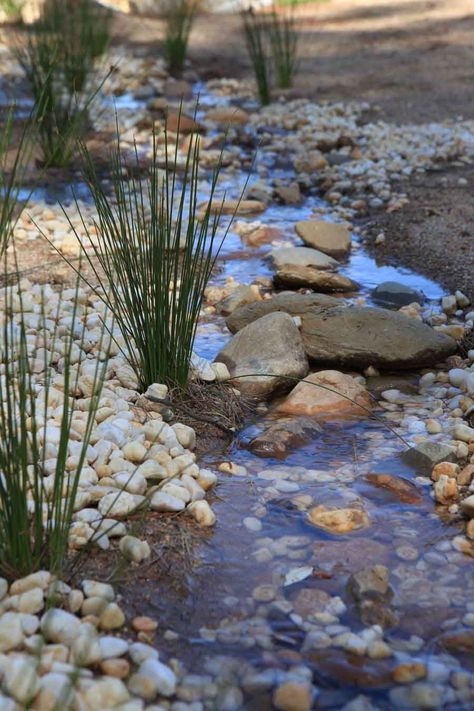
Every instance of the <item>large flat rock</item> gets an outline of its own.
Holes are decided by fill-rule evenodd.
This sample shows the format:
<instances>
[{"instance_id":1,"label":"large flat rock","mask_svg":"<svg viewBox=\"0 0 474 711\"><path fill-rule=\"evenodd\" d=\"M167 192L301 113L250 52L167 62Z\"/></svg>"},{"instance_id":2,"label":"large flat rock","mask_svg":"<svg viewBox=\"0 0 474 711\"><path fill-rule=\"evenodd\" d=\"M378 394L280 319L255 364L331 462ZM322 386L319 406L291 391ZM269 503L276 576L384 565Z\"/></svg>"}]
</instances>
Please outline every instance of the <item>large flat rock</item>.
<instances>
[{"instance_id":1,"label":"large flat rock","mask_svg":"<svg viewBox=\"0 0 474 711\"><path fill-rule=\"evenodd\" d=\"M321 220L304 220L298 222L295 227L297 233L305 244L333 257L340 257L345 255L350 251L351 245L351 236L349 231L344 225L328 222Z\"/></svg>"},{"instance_id":2,"label":"large flat rock","mask_svg":"<svg viewBox=\"0 0 474 711\"><path fill-rule=\"evenodd\" d=\"M304 247L285 247L271 250L269 256L277 272L281 267L311 267L323 270L328 269L333 270L337 268L338 262L334 259L326 254L315 249Z\"/></svg>"},{"instance_id":3,"label":"large flat rock","mask_svg":"<svg viewBox=\"0 0 474 711\"><path fill-rule=\"evenodd\" d=\"M295 383L287 377L301 379L308 373L308 363L300 333L291 316L287 313L275 312L266 315L251 323L238 332L216 357L216 361L225 363L232 378L236 378L235 384L242 393L251 397L266 397L277 391L290 389Z\"/></svg>"},{"instance_id":4,"label":"large flat rock","mask_svg":"<svg viewBox=\"0 0 474 711\"><path fill-rule=\"evenodd\" d=\"M338 273L328 270L319 269L312 266L283 265L278 270L274 278L275 284L284 286L295 289L304 288L310 288L318 292L353 292L358 290L358 284L347 277Z\"/></svg>"},{"instance_id":5,"label":"large flat rock","mask_svg":"<svg viewBox=\"0 0 474 711\"><path fill-rule=\"evenodd\" d=\"M393 369L405 369L435 365L456 351L456 343L452 338L440 333L423 323L399 313L379 308L336 306L309 311L302 317L302 334L306 353L313 361L341 367L361 369L372 365L378 368Z\"/></svg>"},{"instance_id":6,"label":"large flat rock","mask_svg":"<svg viewBox=\"0 0 474 711\"><path fill-rule=\"evenodd\" d=\"M336 306L341 303L340 299L326 295L318 294L299 294L287 292L274 295L271 299L256 302L236 308L226 320L226 325L232 333L238 332L248 324L258 319L267 314L274 312L285 312L294 316L300 316L310 311L321 309L325 307Z\"/></svg>"}]
</instances>

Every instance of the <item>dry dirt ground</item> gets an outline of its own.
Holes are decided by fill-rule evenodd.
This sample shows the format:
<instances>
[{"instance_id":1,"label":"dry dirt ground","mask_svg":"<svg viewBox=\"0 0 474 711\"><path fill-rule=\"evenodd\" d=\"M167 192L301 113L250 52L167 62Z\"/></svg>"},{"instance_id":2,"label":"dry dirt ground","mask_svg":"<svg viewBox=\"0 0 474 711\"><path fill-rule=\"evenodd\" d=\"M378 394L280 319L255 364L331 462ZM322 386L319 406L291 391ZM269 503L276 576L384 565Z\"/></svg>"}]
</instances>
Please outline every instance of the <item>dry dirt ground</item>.
<instances>
[{"instance_id":1,"label":"dry dirt ground","mask_svg":"<svg viewBox=\"0 0 474 711\"><path fill-rule=\"evenodd\" d=\"M356 99L367 100L377 109L371 117L399 123L416 123L445 120L459 116L474 119L474 0L330 0L304 5L298 9L300 27L303 35L301 67L296 85L296 93L319 100ZM474 251L472 247L474 230L474 168L426 174L407 183L410 202L402 211L390 215L377 213L370 216L369 233L375 235L383 229L387 235L385 245L377 251L384 259L405 264L439 280L448 289L462 288L474 298ZM192 35L190 55L201 74L246 77L250 74L238 17L216 15L200 17ZM126 17L120 24L123 32L135 43L155 46L161 32L161 24L155 19ZM457 185L460 177L467 178L467 186Z\"/></svg>"}]
</instances>

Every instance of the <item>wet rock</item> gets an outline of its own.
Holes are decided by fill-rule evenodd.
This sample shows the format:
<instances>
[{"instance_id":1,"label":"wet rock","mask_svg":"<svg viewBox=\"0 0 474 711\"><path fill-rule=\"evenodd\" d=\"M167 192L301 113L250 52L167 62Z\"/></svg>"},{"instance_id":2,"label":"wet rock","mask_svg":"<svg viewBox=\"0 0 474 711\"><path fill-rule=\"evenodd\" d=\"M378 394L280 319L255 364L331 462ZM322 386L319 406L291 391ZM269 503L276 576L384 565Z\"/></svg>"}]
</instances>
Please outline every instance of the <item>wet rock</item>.
<instances>
[{"instance_id":1,"label":"wet rock","mask_svg":"<svg viewBox=\"0 0 474 711\"><path fill-rule=\"evenodd\" d=\"M325 591L315 588L308 587L300 589L292 600L295 612L302 617L308 617L316 613L323 612L331 601L331 596Z\"/></svg>"},{"instance_id":2,"label":"wet rock","mask_svg":"<svg viewBox=\"0 0 474 711\"><path fill-rule=\"evenodd\" d=\"M431 472L434 466L439 463L444 461L455 462L457 459L455 449L449 445L442 443L425 441L402 452L400 456L401 461L406 463L421 473L431 477Z\"/></svg>"},{"instance_id":3,"label":"wet rock","mask_svg":"<svg viewBox=\"0 0 474 711\"><path fill-rule=\"evenodd\" d=\"M257 286L251 285L239 285L229 296L218 302L215 306L217 313L227 316L232 313L235 309L257 301L262 300Z\"/></svg>"},{"instance_id":4,"label":"wet rock","mask_svg":"<svg viewBox=\"0 0 474 711\"><path fill-rule=\"evenodd\" d=\"M313 690L311 685L306 682L300 681L287 681L279 686L275 691L273 695L273 703L276 709L283 711L310 711L312 707Z\"/></svg>"},{"instance_id":5,"label":"wet rock","mask_svg":"<svg viewBox=\"0 0 474 711\"><path fill-rule=\"evenodd\" d=\"M474 518L474 494L464 499L461 503L461 509L464 514L470 518Z\"/></svg>"},{"instance_id":6,"label":"wet rock","mask_svg":"<svg viewBox=\"0 0 474 711\"><path fill-rule=\"evenodd\" d=\"M349 580L348 585L349 590L356 600L360 600L367 596L386 596L391 594L389 583L389 572L387 567L383 565L375 565L361 570L353 574Z\"/></svg>"},{"instance_id":7,"label":"wet rock","mask_svg":"<svg viewBox=\"0 0 474 711\"><path fill-rule=\"evenodd\" d=\"M364 510L355 508L333 509L328 508L323 505L310 509L308 519L312 524L325 530L330 533L339 535L348 533L368 527L370 523L368 515Z\"/></svg>"},{"instance_id":8,"label":"wet rock","mask_svg":"<svg viewBox=\"0 0 474 711\"><path fill-rule=\"evenodd\" d=\"M199 133L203 131L203 126L198 122L193 119L193 118L173 109L168 109L167 114L167 130L176 134L179 130L179 133L184 135L194 133Z\"/></svg>"},{"instance_id":9,"label":"wet rock","mask_svg":"<svg viewBox=\"0 0 474 711\"><path fill-rule=\"evenodd\" d=\"M393 671L393 678L396 683L404 684L411 683L426 677L427 673L426 666L422 663L418 662L408 663L400 663Z\"/></svg>"},{"instance_id":10,"label":"wet rock","mask_svg":"<svg viewBox=\"0 0 474 711\"><path fill-rule=\"evenodd\" d=\"M249 121L249 114L241 108L229 106L231 107L216 107L209 110L206 115L206 119L225 125L246 125Z\"/></svg>"},{"instance_id":11,"label":"wet rock","mask_svg":"<svg viewBox=\"0 0 474 711\"><path fill-rule=\"evenodd\" d=\"M216 522L216 517L214 513L206 500L202 500L200 501L196 501L188 505L188 510L200 526L208 527L213 526Z\"/></svg>"},{"instance_id":12,"label":"wet rock","mask_svg":"<svg viewBox=\"0 0 474 711\"><path fill-rule=\"evenodd\" d=\"M294 267L310 267L320 270L333 270L337 268L338 262L331 257L315 249L304 247L283 247L271 251L269 255L276 270L279 271L283 268Z\"/></svg>"},{"instance_id":13,"label":"wet rock","mask_svg":"<svg viewBox=\"0 0 474 711\"><path fill-rule=\"evenodd\" d=\"M238 332L216 357L216 361L224 363L228 368L232 378L236 378L235 383L239 390L246 395L254 397L266 397L278 390L291 388L292 380L288 381L286 377L302 379L308 371L308 365L299 331L293 320L288 314L278 313L271 313L251 323Z\"/></svg>"},{"instance_id":14,"label":"wet rock","mask_svg":"<svg viewBox=\"0 0 474 711\"><path fill-rule=\"evenodd\" d=\"M385 307L399 308L412 303L416 303L423 304L425 299L423 294L410 287L400 283L392 281L387 281L378 285L372 292L372 300L378 305Z\"/></svg>"},{"instance_id":15,"label":"wet rock","mask_svg":"<svg viewBox=\"0 0 474 711\"><path fill-rule=\"evenodd\" d=\"M374 486L388 491L400 502L408 504L419 504L422 500L421 494L416 485L406 479L388 474L368 473L364 479Z\"/></svg>"},{"instance_id":16,"label":"wet rock","mask_svg":"<svg viewBox=\"0 0 474 711\"><path fill-rule=\"evenodd\" d=\"M322 415L326 416L365 415L371 410L371 403L366 389L351 376L335 371L329 370L312 374L306 377L304 382L299 382L279 406L277 411L287 414L305 415L309 416Z\"/></svg>"},{"instance_id":17,"label":"wet rock","mask_svg":"<svg viewBox=\"0 0 474 711\"><path fill-rule=\"evenodd\" d=\"M300 316L315 309L317 310L324 307L340 305L340 300L327 295L317 294L295 294L286 292L274 295L271 299L261 301L236 309L226 320L226 325L232 333L236 333L250 323L270 313L277 312L284 312L294 316Z\"/></svg>"},{"instance_id":18,"label":"wet rock","mask_svg":"<svg viewBox=\"0 0 474 711\"><path fill-rule=\"evenodd\" d=\"M248 449L258 456L263 457L270 457L283 458L291 450L303 445L312 440L320 434L322 430L319 424L308 418L299 417L294 418L279 420L249 442Z\"/></svg>"},{"instance_id":19,"label":"wet rock","mask_svg":"<svg viewBox=\"0 0 474 711\"><path fill-rule=\"evenodd\" d=\"M440 646L451 653L465 653L474 654L474 628L471 629L461 629L448 632L443 634L439 639Z\"/></svg>"},{"instance_id":20,"label":"wet rock","mask_svg":"<svg viewBox=\"0 0 474 711\"><path fill-rule=\"evenodd\" d=\"M215 199L212 203L210 209L210 214L227 214L246 215L257 214L265 210L265 205L262 201L249 199L240 201L229 199L222 205L222 200ZM203 215L207 208L207 203L202 203L199 207L199 212Z\"/></svg>"},{"instance_id":21,"label":"wet rock","mask_svg":"<svg viewBox=\"0 0 474 711\"><path fill-rule=\"evenodd\" d=\"M336 258L346 255L350 251L351 245L351 236L348 229L344 225L327 222L320 220L304 220L297 223L295 226L296 231L306 245L316 249L324 253Z\"/></svg>"},{"instance_id":22,"label":"wet rock","mask_svg":"<svg viewBox=\"0 0 474 711\"><path fill-rule=\"evenodd\" d=\"M459 494L458 486L456 479L443 474L439 478L434 485L435 500L442 505L448 505L458 500Z\"/></svg>"},{"instance_id":23,"label":"wet rock","mask_svg":"<svg viewBox=\"0 0 474 711\"><path fill-rule=\"evenodd\" d=\"M442 687L435 685L422 682L418 682L409 686L391 689L389 696L392 708L421 709L440 709L442 705L441 699Z\"/></svg>"},{"instance_id":24,"label":"wet rock","mask_svg":"<svg viewBox=\"0 0 474 711\"><path fill-rule=\"evenodd\" d=\"M456 350L456 345L452 338L438 333L428 326L416 320L388 310L368 307L339 307L321 309L316 313L308 313L303 316L301 331L306 352L309 357L315 361L344 367L365 368L371 365L377 368L402 369L432 365L444 359Z\"/></svg>"},{"instance_id":25,"label":"wet rock","mask_svg":"<svg viewBox=\"0 0 474 711\"><path fill-rule=\"evenodd\" d=\"M300 204L302 200L302 197L298 182L293 182L288 185L277 185L274 189L273 194L276 200L284 204Z\"/></svg>"},{"instance_id":26,"label":"wet rock","mask_svg":"<svg viewBox=\"0 0 474 711\"><path fill-rule=\"evenodd\" d=\"M281 239L283 235L282 231L277 228L266 225L261 225L250 231L239 233L242 240L247 246L258 247L264 244L268 244L274 240Z\"/></svg>"},{"instance_id":27,"label":"wet rock","mask_svg":"<svg viewBox=\"0 0 474 711\"><path fill-rule=\"evenodd\" d=\"M442 475L453 478L457 480L458 476L460 472L460 468L458 464L453 462L439 462L433 469L431 477L434 482L438 481Z\"/></svg>"},{"instance_id":28,"label":"wet rock","mask_svg":"<svg viewBox=\"0 0 474 711\"><path fill-rule=\"evenodd\" d=\"M373 661L353 655L341 655L340 650L323 649L310 652L308 656L319 673L327 680L337 688L356 688L380 690L389 688L394 685L391 676L391 666L388 662L381 660Z\"/></svg>"},{"instance_id":29,"label":"wet rock","mask_svg":"<svg viewBox=\"0 0 474 711\"><path fill-rule=\"evenodd\" d=\"M322 270L312 266L284 265L279 267L274 279L276 286L284 286L295 289L304 288L310 288L316 291L325 292L350 292L357 291L359 287L357 283L345 276L334 272Z\"/></svg>"}]
</instances>

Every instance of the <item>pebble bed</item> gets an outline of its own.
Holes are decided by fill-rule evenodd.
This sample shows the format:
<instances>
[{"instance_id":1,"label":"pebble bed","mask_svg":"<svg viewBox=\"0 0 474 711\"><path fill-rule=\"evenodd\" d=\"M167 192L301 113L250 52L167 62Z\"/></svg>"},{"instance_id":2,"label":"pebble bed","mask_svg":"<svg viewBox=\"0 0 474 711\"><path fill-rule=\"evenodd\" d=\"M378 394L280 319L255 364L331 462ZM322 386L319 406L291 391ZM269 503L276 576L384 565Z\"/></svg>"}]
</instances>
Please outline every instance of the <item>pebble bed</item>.
<instances>
[{"instance_id":1,"label":"pebble bed","mask_svg":"<svg viewBox=\"0 0 474 711\"><path fill-rule=\"evenodd\" d=\"M129 534L126 517L141 509L190 515L203 527L214 527L217 517L205 497L222 476L253 482L254 491L241 525L252 538L250 555L256 565L268 567L270 582L257 584L244 600L229 595L223 599L220 625L198 630L208 653L202 669L185 668L178 655L164 658L153 643L156 630L167 623L144 615L127 621L113 586L85 579L75 590L44 570L10 584L0 579L0 709L116 709L122 711L192 711L271 707L285 711L308 711L312 708L340 708L346 710L471 708L474 703L474 674L451 652L472 651L474 622L474 582L470 574L474 545L474 430L466 422L474 407L474 352L452 357L445 366L422 371L415 393L390 388L382 392L376 415L424 457L429 441L432 476L416 476L413 483L434 500L429 519L436 522L439 510L459 527L457 535L447 536L420 554L408 516L392 534L397 566L378 565L350 578L353 594L361 609L374 594L382 600L382 616L392 614L392 587L403 601L430 608L443 601L454 609L439 629L447 638L446 652L428 651L424 639L416 634L394 639L377 623L349 623L346 596L302 586L290 600L286 593L312 576L318 562L311 535L263 536L269 504L282 496L289 496L302 515L310 515L320 500L339 511L364 511L362 527L370 525L372 515L353 485L377 461L399 453L405 447L382 426L361 435L366 445L357 466L344 462L334 471L305 466L224 461L213 470L201 466L193 453L197 438L192 427L164 422L161 412L146 402L146 394L164 398L167 388L158 382L141 396L135 376L120 351L122 336L116 332L90 446L82 471L69 543L74 551L92 542L104 549L119 550L131 565L139 565L151 555L148 543ZM360 232L354 222L369 209L401 209L406 199L402 181L415 171L426 171L447 163L471 163L474 153L474 122L461 121L402 127L363 121L370 107L359 103L318 105L307 101L281 102L253 111L249 87L230 79L208 82L198 119L208 130L203 140L203 164L213 166L224 119L212 118L213 101L222 112L237 100L248 106L229 131L223 185L241 185L248 159L239 146L243 129L259 137L261 153L247 197L260 203L262 215L240 210L236 229L244 238L266 229L264 208L272 199L299 204L304 193L321 192L327 202L312 212ZM79 377L67 468L75 471L97 359L104 358L100 324L104 313L102 302L87 288L81 287L77 323L72 323L73 289L63 290L57 341L50 344L51 362L57 365L45 423L47 460L53 472L58 450L62 349L69 329L73 328ZM151 150L149 108L159 110L170 83L161 61L118 53L109 60L119 66L102 90L101 109L93 119L97 130L110 129L114 93L125 148L135 139L144 156ZM344 690L330 697L316 682L306 656L326 651L387 664L389 682L377 697ZM33 197L16 226L17 247L43 239L37 227L67 256L79 255L78 243L59 206ZM461 340L474 326L474 314L466 297L459 291L438 303L404 305L401 311ZM201 332L222 331L220 320L212 325L222 299L236 296L234 307L240 305L243 286L246 300L267 299L271 281L263 277L251 285L222 280L208 291ZM36 284L32 276L21 281L30 343L34 344L42 303L47 303L46 322L53 329L59 296L52 287ZM271 620L276 614L289 619L302 638L297 653L278 658ZM197 375L212 380L228 377L222 365L199 362ZM295 236L266 233L263 240L271 248L294 244ZM279 155L290 165L290 178L271 177ZM361 387L378 374L369 364L356 378ZM77 208L69 205L68 216L85 241ZM1 56L2 69L17 72L10 59ZM81 211L93 220L93 207L81 202ZM370 298L363 291L351 300L362 305ZM250 651L258 649L260 663L250 662ZM436 587L427 584L435 570L438 576ZM177 634L167 629L167 640L176 643ZM38 363L37 375L40 388L43 374ZM336 480L337 496L328 492ZM184 108L192 114L192 100ZM209 188L203 184L203 201Z\"/></svg>"}]
</instances>

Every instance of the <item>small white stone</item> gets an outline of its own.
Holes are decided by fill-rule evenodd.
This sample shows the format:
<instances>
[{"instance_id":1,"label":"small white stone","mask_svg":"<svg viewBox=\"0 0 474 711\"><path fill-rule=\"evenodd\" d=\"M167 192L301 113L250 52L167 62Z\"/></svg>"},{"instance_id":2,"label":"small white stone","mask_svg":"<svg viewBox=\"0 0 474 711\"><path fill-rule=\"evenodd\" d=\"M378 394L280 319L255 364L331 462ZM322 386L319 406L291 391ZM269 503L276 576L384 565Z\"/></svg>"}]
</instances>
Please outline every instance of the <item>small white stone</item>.
<instances>
[{"instance_id":1,"label":"small white stone","mask_svg":"<svg viewBox=\"0 0 474 711\"><path fill-rule=\"evenodd\" d=\"M4 685L8 693L18 702L27 705L36 695L40 687L39 678L37 672L37 661L34 657L30 657L25 655L9 658L5 670Z\"/></svg>"},{"instance_id":2,"label":"small white stone","mask_svg":"<svg viewBox=\"0 0 474 711\"><path fill-rule=\"evenodd\" d=\"M121 518L129 514L137 508L136 502L132 494L122 491L117 491L117 493L106 494L99 502L98 507L100 512L103 516L107 516L111 518Z\"/></svg>"},{"instance_id":3,"label":"small white stone","mask_svg":"<svg viewBox=\"0 0 474 711\"><path fill-rule=\"evenodd\" d=\"M184 501L168 494L162 491L157 491L152 496L150 502L150 508L155 511L166 512L178 512L184 510L185 506Z\"/></svg>"},{"instance_id":4,"label":"small white stone","mask_svg":"<svg viewBox=\"0 0 474 711\"><path fill-rule=\"evenodd\" d=\"M149 645L139 642L131 644L129 648L129 654L133 662L138 665L142 663L147 659L158 659L159 655L158 651L153 647Z\"/></svg>"},{"instance_id":5,"label":"small white stone","mask_svg":"<svg viewBox=\"0 0 474 711\"><path fill-rule=\"evenodd\" d=\"M99 639L99 645L102 659L107 659L120 657L127 653L129 649L129 643L120 638L109 636L101 636Z\"/></svg>"},{"instance_id":6,"label":"small white stone","mask_svg":"<svg viewBox=\"0 0 474 711\"><path fill-rule=\"evenodd\" d=\"M110 602L115 599L115 593L112 585L105 583L100 582L87 579L82 582L82 588L86 597L99 597L104 599Z\"/></svg>"},{"instance_id":7,"label":"small white stone","mask_svg":"<svg viewBox=\"0 0 474 711\"><path fill-rule=\"evenodd\" d=\"M119 548L122 554L126 559L136 563L139 563L149 557L151 553L149 545L146 541L142 541L135 537L127 535L120 540Z\"/></svg>"},{"instance_id":8,"label":"small white stone","mask_svg":"<svg viewBox=\"0 0 474 711\"><path fill-rule=\"evenodd\" d=\"M213 526L216 522L216 517L214 513L206 500L201 500L189 504L187 509L199 525L207 527Z\"/></svg>"},{"instance_id":9,"label":"small white stone","mask_svg":"<svg viewBox=\"0 0 474 711\"><path fill-rule=\"evenodd\" d=\"M0 653L4 653L19 647L23 644L24 638L20 614L13 612L7 612L0 616Z\"/></svg>"},{"instance_id":10,"label":"small white stone","mask_svg":"<svg viewBox=\"0 0 474 711\"><path fill-rule=\"evenodd\" d=\"M51 609L44 614L41 620L41 631L48 642L63 643L67 645L71 645L80 633L81 627L81 623L79 619L70 613L60 609Z\"/></svg>"}]
</instances>

